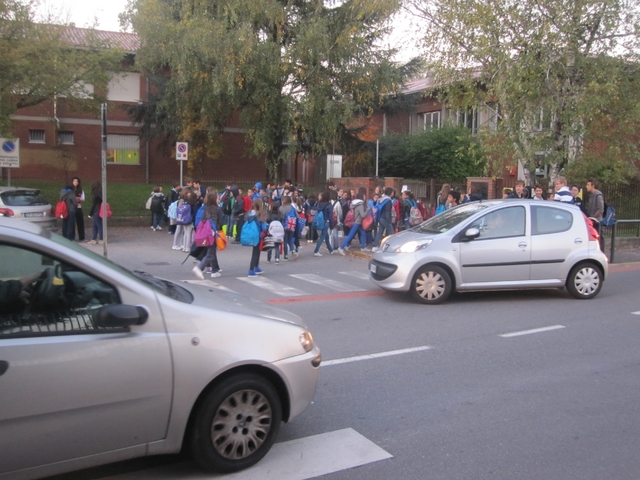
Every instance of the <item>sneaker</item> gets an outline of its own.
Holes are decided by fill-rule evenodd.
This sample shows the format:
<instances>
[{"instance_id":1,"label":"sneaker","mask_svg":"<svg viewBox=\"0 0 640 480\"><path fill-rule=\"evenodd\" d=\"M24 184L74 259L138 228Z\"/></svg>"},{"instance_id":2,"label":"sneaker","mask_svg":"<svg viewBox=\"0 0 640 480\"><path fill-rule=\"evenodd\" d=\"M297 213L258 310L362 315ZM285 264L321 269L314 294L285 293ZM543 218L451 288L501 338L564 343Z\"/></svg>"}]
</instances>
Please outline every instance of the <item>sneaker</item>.
<instances>
[{"instance_id":1,"label":"sneaker","mask_svg":"<svg viewBox=\"0 0 640 480\"><path fill-rule=\"evenodd\" d=\"M88 242L87 243L91 245L96 245L97 243L97 241L95 240L91 240Z\"/></svg>"},{"instance_id":2,"label":"sneaker","mask_svg":"<svg viewBox=\"0 0 640 480\"><path fill-rule=\"evenodd\" d=\"M182 247L176 246L172 246L172 249L175 250L182 250Z\"/></svg>"},{"instance_id":3,"label":"sneaker","mask_svg":"<svg viewBox=\"0 0 640 480\"><path fill-rule=\"evenodd\" d=\"M205 271L204 272L205 274L209 274L213 272L212 271L211 267L205 267ZM200 262L195 261L198 263Z\"/></svg>"},{"instance_id":4,"label":"sneaker","mask_svg":"<svg viewBox=\"0 0 640 480\"><path fill-rule=\"evenodd\" d=\"M199 269L198 266L195 266L192 270L192 271L197 278L201 280L204 280L204 276L202 270Z\"/></svg>"},{"instance_id":5,"label":"sneaker","mask_svg":"<svg viewBox=\"0 0 640 480\"><path fill-rule=\"evenodd\" d=\"M156 228L157 231L162 231L162 227L159 226L157 227Z\"/></svg>"},{"instance_id":6,"label":"sneaker","mask_svg":"<svg viewBox=\"0 0 640 480\"><path fill-rule=\"evenodd\" d=\"M279 265L280 262L279 259L275 259L275 265Z\"/></svg>"},{"instance_id":7,"label":"sneaker","mask_svg":"<svg viewBox=\"0 0 640 480\"><path fill-rule=\"evenodd\" d=\"M336 250L332 250L330 253L330 255L338 254L339 252Z\"/></svg>"},{"instance_id":8,"label":"sneaker","mask_svg":"<svg viewBox=\"0 0 640 480\"><path fill-rule=\"evenodd\" d=\"M288 261L288 256L285 255L282 259L284 261Z\"/></svg>"},{"instance_id":9,"label":"sneaker","mask_svg":"<svg viewBox=\"0 0 640 480\"><path fill-rule=\"evenodd\" d=\"M102 240L98 240L97 242L98 244L102 244L105 242Z\"/></svg>"},{"instance_id":10,"label":"sneaker","mask_svg":"<svg viewBox=\"0 0 640 480\"><path fill-rule=\"evenodd\" d=\"M221 276L220 272L213 272L212 274L211 272L211 277L214 278L216 278Z\"/></svg>"},{"instance_id":11,"label":"sneaker","mask_svg":"<svg viewBox=\"0 0 640 480\"><path fill-rule=\"evenodd\" d=\"M153 232L154 231L155 233L156 229L156 228L152 226L151 228Z\"/></svg>"},{"instance_id":12,"label":"sneaker","mask_svg":"<svg viewBox=\"0 0 640 480\"><path fill-rule=\"evenodd\" d=\"M261 275L263 272L263 270L258 267L256 267L255 266L254 271L257 275Z\"/></svg>"},{"instance_id":13,"label":"sneaker","mask_svg":"<svg viewBox=\"0 0 640 480\"><path fill-rule=\"evenodd\" d=\"M257 277L257 275L255 271L253 270L249 270L248 273L248 277L253 278Z\"/></svg>"},{"instance_id":14,"label":"sneaker","mask_svg":"<svg viewBox=\"0 0 640 480\"><path fill-rule=\"evenodd\" d=\"M299 254L299 252L295 251L293 253L293 258L294 260L298 258Z\"/></svg>"},{"instance_id":15,"label":"sneaker","mask_svg":"<svg viewBox=\"0 0 640 480\"><path fill-rule=\"evenodd\" d=\"M370 252L373 250L371 248L367 247L365 248L361 251Z\"/></svg>"},{"instance_id":16,"label":"sneaker","mask_svg":"<svg viewBox=\"0 0 640 480\"><path fill-rule=\"evenodd\" d=\"M323 256L322 254L318 252L314 252L314 254L313 255L317 257L321 257Z\"/></svg>"},{"instance_id":17,"label":"sneaker","mask_svg":"<svg viewBox=\"0 0 640 480\"><path fill-rule=\"evenodd\" d=\"M375 253L379 251L380 250L379 247L373 247L372 250L373 253Z\"/></svg>"},{"instance_id":18,"label":"sneaker","mask_svg":"<svg viewBox=\"0 0 640 480\"><path fill-rule=\"evenodd\" d=\"M271 263L271 259L267 258L266 262L269 264Z\"/></svg>"},{"instance_id":19,"label":"sneaker","mask_svg":"<svg viewBox=\"0 0 640 480\"><path fill-rule=\"evenodd\" d=\"M340 255L344 256L346 255L344 249L340 248L337 249L339 250L337 250Z\"/></svg>"}]
</instances>

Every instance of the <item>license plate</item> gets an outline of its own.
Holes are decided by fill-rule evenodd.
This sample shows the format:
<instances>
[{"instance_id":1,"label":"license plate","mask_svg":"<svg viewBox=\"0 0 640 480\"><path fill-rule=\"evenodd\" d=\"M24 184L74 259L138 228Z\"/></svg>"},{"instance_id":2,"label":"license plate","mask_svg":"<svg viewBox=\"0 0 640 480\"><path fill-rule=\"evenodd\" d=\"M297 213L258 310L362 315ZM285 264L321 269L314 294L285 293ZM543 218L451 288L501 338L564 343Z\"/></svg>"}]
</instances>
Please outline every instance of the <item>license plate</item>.
<instances>
[{"instance_id":1,"label":"license plate","mask_svg":"<svg viewBox=\"0 0 640 480\"><path fill-rule=\"evenodd\" d=\"M376 274L377 272L377 266L373 264L370 264L369 268L372 273Z\"/></svg>"},{"instance_id":2,"label":"license plate","mask_svg":"<svg viewBox=\"0 0 640 480\"><path fill-rule=\"evenodd\" d=\"M42 212L31 212L29 213L24 213L24 217L43 217L44 215L44 213Z\"/></svg>"}]
</instances>

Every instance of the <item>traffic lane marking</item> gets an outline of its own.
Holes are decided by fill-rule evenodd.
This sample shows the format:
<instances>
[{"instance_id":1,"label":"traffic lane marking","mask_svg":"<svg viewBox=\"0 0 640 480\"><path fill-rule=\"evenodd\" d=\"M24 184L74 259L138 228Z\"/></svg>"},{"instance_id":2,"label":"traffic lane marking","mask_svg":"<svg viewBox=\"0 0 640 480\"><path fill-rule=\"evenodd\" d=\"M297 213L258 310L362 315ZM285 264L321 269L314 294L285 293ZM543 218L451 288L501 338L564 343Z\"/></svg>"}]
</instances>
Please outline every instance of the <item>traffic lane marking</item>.
<instances>
[{"instance_id":1,"label":"traffic lane marking","mask_svg":"<svg viewBox=\"0 0 640 480\"><path fill-rule=\"evenodd\" d=\"M368 273L357 271L350 271L348 272L339 272L339 274L351 276L362 280L370 280L369 275Z\"/></svg>"},{"instance_id":2,"label":"traffic lane marking","mask_svg":"<svg viewBox=\"0 0 640 480\"><path fill-rule=\"evenodd\" d=\"M640 315L640 311L635 311L637 312L630 312L634 315Z\"/></svg>"},{"instance_id":3,"label":"traffic lane marking","mask_svg":"<svg viewBox=\"0 0 640 480\"><path fill-rule=\"evenodd\" d=\"M278 298L267 300L265 300L265 303L272 304L279 304L298 303L315 301L332 300L379 296L388 294L388 292L381 290L373 290L375 291L352 292L321 295L315 295L301 296L294 298Z\"/></svg>"},{"instance_id":4,"label":"traffic lane marking","mask_svg":"<svg viewBox=\"0 0 640 480\"><path fill-rule=\"evenodd\" d=\"M363 355L325 361L321 362L321 367L336 365L380 358L424 351L432 349L430 346L422 346L418 347L415 347L390 351Z\"/></svg>"},{"instance_id":5,"label":"traffic lane marking","mask_svg":"<svg viewBox=\"0 0 640 480\"><path fill-rule=\"evenodd\" d=\"M271 480L304 480L345 470L386 459L393 458L393 456L351 428L339 430L288 441L274 444L269 453L254 466L243 471L228 475L204 473L193 462L188 462L120 475L106 477L105 480L136 480L143 478L151 480L188 479Z\"/></svg>"},{"instance_id":6,"label":"traffic lane marking","mask_svg":"<svg viewBox=\"0 0 640 480\"><path fill-rule=\"evenodd\" d=\"M508 338L525 335L538 333L556 330L559 329L563 329L567 327L560 325L556 325L552 326L521 331L504 334L498 335L504 338Z\"/></svg>"},{"instance_id":7,"label":"traffic lane marking","mask_svg":"<svg viewBox=\"0 0 640 480\"><path fill-rule=\"evenodd\" d=\"M263 277L236 277L240 280L257 287L262 288L282 297L296 297L305 296L306 293L293 287L288 286Z\"/></svg>"},{"instance_id":8,"label":"traffic lane marking","mask_svg":"<svg viewBox=\"0 0 640 480\"><path fill-rule=\"evenodd\" d=\"M362 288L356 287L348 284L314 274L290 274L289 276L297 279L309 282L313 284L319 285L332 290L336 290L340 292L357 292L366 291Z\"/></svg>"}]
</instances>

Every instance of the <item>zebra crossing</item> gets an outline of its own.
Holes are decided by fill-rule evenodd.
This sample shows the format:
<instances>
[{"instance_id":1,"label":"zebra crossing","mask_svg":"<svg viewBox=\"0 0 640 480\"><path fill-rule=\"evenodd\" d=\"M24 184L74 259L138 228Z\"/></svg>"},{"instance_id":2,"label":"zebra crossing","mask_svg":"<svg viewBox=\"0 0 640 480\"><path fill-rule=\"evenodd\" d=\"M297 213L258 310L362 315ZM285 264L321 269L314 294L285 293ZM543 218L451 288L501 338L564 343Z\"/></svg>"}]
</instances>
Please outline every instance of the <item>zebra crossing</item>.
<instances>
[{"instance_id":1,"label":"zebra crossing","mask_svg":"<svg viewBox=\"0 0 640 480\"><path fill-rule=\"evenodd\" d=\"M258 289L281 298L290 298L303 297L326 294L343 293L360 293L378 290L370 283L368 273L360 271L346 271L337 273L342 277L338 279L310 273L295 273L284 275L279 275L275 281L271 276L247 277L220 277L213 280L185 280L185 282L201 285L226 291L232 293L241 293L245 295L250 295ZM236 283L236 279L241 282L240 286Z\"/></svg>"}]
</instances>

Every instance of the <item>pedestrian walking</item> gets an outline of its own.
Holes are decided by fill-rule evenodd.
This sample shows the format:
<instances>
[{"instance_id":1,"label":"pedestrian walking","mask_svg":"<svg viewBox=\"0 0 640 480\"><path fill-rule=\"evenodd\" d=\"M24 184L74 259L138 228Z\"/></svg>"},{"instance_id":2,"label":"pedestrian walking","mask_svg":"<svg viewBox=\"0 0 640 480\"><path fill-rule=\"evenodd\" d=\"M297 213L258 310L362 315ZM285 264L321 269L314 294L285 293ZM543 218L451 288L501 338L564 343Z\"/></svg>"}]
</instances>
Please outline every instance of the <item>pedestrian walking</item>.
<instances>
[{"instance_id":1,"label":"pedestrian walking","mask_svg":"<svg viewBox=\"0 0 640 480\"><path fill-rule=\"evenodd\" d=\"M324 241L330 254L335 253L330 243L329 236L329 230L335 227L332 210L332 205L330 201L329 191L321 193L318 208L318 214L319 216L321 211L323 215L323 226L317 243L313 255L320 258L322 255L319 251L321 246Z\"/></svg>"},{"instance_id":2,"label":"pedestrian walking","mask_svg":"<svg viewBox=\"0 0 640 480\"><path fill-rule=\"evenodd\" d=\"M218 196L217 191L213 190L212 192L207 194L205 206L201 221L210 223L213 232L215 236L222 225L224 220L222 210L218 205ZM203 280L205 271L209 269L213 278L221 276L219 263L217 257L217 246L215 240L212 245L206 247L206 254L198 264L192 269L197 278Z\"/></svg>"}]
</instances>

